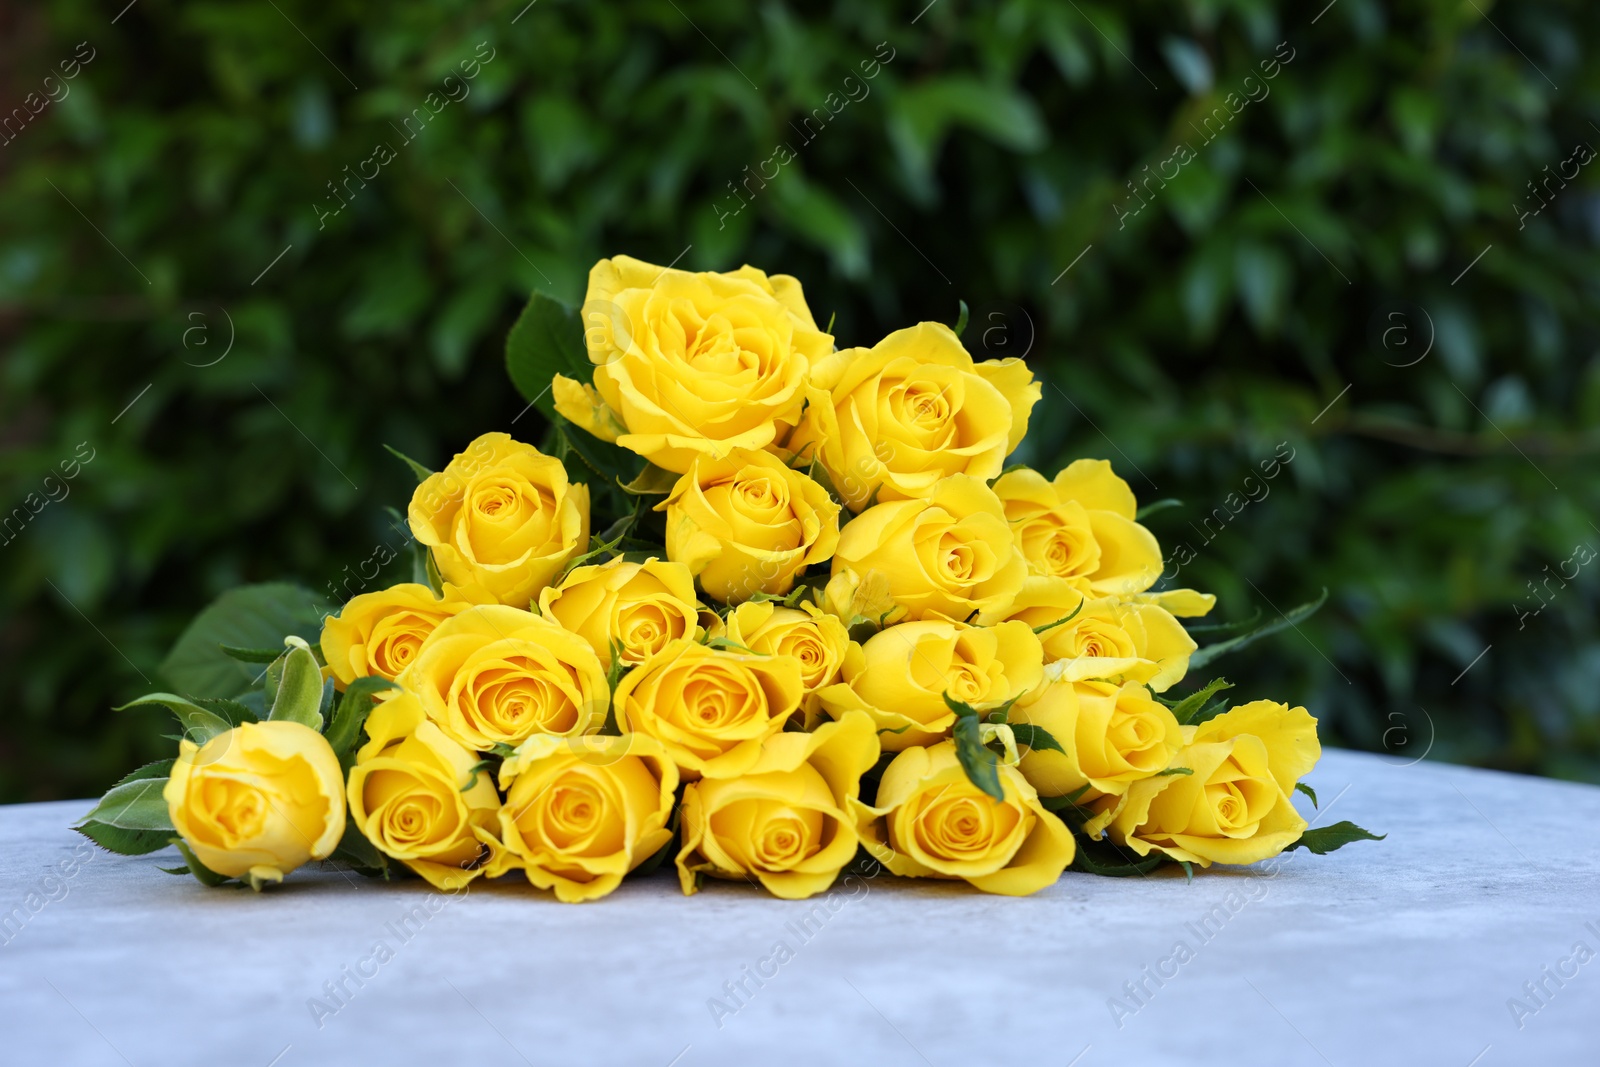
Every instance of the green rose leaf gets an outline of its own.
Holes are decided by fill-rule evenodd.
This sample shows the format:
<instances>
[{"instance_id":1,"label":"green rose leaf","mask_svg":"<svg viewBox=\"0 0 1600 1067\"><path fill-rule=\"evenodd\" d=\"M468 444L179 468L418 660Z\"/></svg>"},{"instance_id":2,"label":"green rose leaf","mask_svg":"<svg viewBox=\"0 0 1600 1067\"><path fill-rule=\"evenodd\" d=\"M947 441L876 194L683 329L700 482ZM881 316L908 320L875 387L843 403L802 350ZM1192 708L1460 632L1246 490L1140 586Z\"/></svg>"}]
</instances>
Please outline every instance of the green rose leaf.
<instances>
[{"instance_id":1,"label":"green rose leaf","mask_svg":"<svg viewBox=\"0 0 1600 1067\"><path fill-rule=\"evenodd\" d=\"M243 648L226 644L220 644L219 648L228 657L243 663L269 664L283 654L281 649L269 648L258 649L252 648Z\"/></svg>"},{"instance_id":2,"label":"green rose leaf","mask_svg":"<svg viewBox=\"0 0 1600 1067\"><path fill-rule=\"evenodd\" d=\"M384 444L383 448L394 456L401 460L410 470L416 478L419 484L432 476L434 472L391 446Z\"/></svg>"},{"instance_id":3,"label":"green rose leaf","mask_svg":"<svg viewBox=\"0 0 1600 1067\"><path fill-rule=\"evenodd\" d=\"M569 461L567 467L572 480L582 482L590 480L581 468L586 467L605 480L623 488L641 478L646 464L642 457L615 444L598 438L559 415L553 415L552 420L567 448L578 457L582 466L577 471Z\"/></svg>"},{"instance_id":4,"label":"green rose leaf","mask_svg":"<svg viewBox=\"0 0 1600 1067\"><path fill-rule=\"evenodd\" d=\"M238 587L223 594L197 615L179 638L158 670L173 691L238 696L260 679L260 666L235 660L222 650L223 645L238 649L263 649L281 646L285 634L293 634L315 640L320 633L322 618L329 606L325 598L302 587L282 582Z\"/></svg>"},{"instance_id":5,"label":"green rose leaf","mask_svg":"<svg viewBox=\"0 0 1600 1067\"><path fill-rule=\"evenodd\" d=\"M953 731L958 760L970 781L979 789L999 801L1004 801L1004 791L999 776L997 756L983 744L981 720L976 709L952 697L947 693L944 697L945 702L957 715Z\"/></svg>"},{"instance_id":6,"label":"green rose leaf","mask_svg":"<svg viewBox=\"0 0 1600 1067\"><path fill-rule=\"evenodd\" d=\"M551 381L558 374L587 383L593 372L584 341L584 329L577 310L543 293L535 292L512 327L506 341L506 368L513 383L525 400L537 407L548 420L556 417Z\"/></svg>"},{"instance_id":7,"label":"green rose leaf","mask_svg":"<svg viewBox=\"0 0 1600 1067\"><path fill-rule=\"evenodd\" d=\"M1164 498L1146 504L1139 508L1136 514L1136 520L1141 521L1148 516L1169 508L1182 506L1183 501L1176 498Z\"/></svg>"},{"instance_id":8,"label":"green rose leaf","mask_svg":"<svg viewBox=\"0 0 1600 1067\"><path fill-rule=\"evenodd\" d=\"M138 779L114 786L105 794L93 809L84 816L84 823L95 822L126 830L161 830L170 834L173 830L163 792L169 778L163 776Z\"/></svg>"},{"instance_id":9,"label":"green rose leaf","mask_svg":"<svg viewBox=\"0 0 1600 1067\"><path fill-rule=\"evenodd\" d=\"M1200 690L1177 702L1169 704L1174 716L1181 725L1193 725L1201 721L1203 710L1212 697L1223 691L1233 688L1232 684L1221 678L1213 680Z\"/></svg>"},{"instance_id":10,"label":"green rose leaf","mask_svg":"<svg viewBox=\"0 0 1600 1067\"><path fill-rule=\"evenodd\" d=\"M113 709L119 711L138 706L161 705L172 711L183 728L184 736L199 745L232 728L234 723L186 698L168 693L152 693Z\"/></svg>"},{"instance_id":11,"label":"green rose leaf","mask_svg":"<svg viewBox=\"0 0 1600 1067\"><path fill-rule=\"evenodd\" d=\"M173 836L167 842L177 847L187 863L186 873L192 874L196 879L209 888L219 886L231 880L226 876L217 873L204 866L181 837ZM171 873L175 873L175 869L164 869Z\"/></svg>"},{"instance_id":12,"label":"green rose leaf","mask_svg":"<svg viewBox=\"0 0 1600 1067\"><path fill-rule=\"evenodd\" d=\"M1046 750L1059 752L1065 755L1065 750L1052 734L1041 727L1030 724L1010 724L1010 728L1017 743L1032 750L1041 751Z\"/></svg>"},{"instance_id":13,"label":"green rose leaf","mask_svg":"<svg viewBox=\"0 0 1600 1067\"><path fill-rule=\"evenodd\" d=\"M131 856L144 855L160 850L168 845L172 834L171 828L152 830L129 829L91 820L76 827L77 832L82 833L97 845L113 853Z\"/></svg>"},{"instance_id":14,"label":"green rose leaf","mask_svg":"<svg viewBox=\"0 0 1600 1067\"><path fill-rule=\"evenodd\" d=\"M1318 855L1324 855L1354 841L1367 840L1383 840L1387 835L1375 835L1349 821L1342 821L1331 825L1306 830L1297 841L1284 850L1289 851L1303 847Z\"/></svg>"},{"instance_id":15,"label":"green rose leaf","mask_svg":"<svg viewBox=\"0 0 1600 1067\"><path fill-rule=\"evenodd\" d=\"M1248 632L1224 641L1202 647L1192 654L1189 661L1189 670L1196 671L1222 655L1242 649L1262 638L1295 626L1321 608L1328 598L1329 592L1325 586L1320 596L1315 600L1292 609L1278 618Z\"/></svg>"},{"instance_id":16,"label":"green rose leaf","mask_svg":"<svg viewBox=\"0 0 1600 1067\"><path fill-rule=\"evenodd\" d=\"M346 689L332 717L326 736L343 769L348 771L353 760L357 742L378 694L399 687L393 682L377 676L366 676L354 680Z\"/></svg>"}]
</instances>

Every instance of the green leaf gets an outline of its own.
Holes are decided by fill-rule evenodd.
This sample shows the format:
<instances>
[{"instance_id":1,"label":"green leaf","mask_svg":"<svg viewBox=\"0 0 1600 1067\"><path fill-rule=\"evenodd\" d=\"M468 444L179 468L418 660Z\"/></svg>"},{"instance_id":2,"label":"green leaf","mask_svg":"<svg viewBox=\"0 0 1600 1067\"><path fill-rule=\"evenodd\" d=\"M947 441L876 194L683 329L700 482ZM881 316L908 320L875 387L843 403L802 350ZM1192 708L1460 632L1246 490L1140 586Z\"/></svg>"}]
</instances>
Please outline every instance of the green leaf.
<instances>
[{"instance_id":1,"label":"green leaf","mask_svg":"<svg viewBox=\"0 0 1600 1067\"><path fill-rule=\"evenodd\" d=\"M574 558L565 565L552 584L559 585L577 568L592 564L600 555L617 554L619 546L631 527L631 522L607 541L600 538L611 533L621 523L632 517L625 517L598 536L592 535L590 539L590 550Z\"/></svg>"},{"instance_id":2,"label":"green leaf","mask_svg":"<svg viewBox=\"0 0 1600 1067\"><path fill-rule=\"evenodd\" d=\"M230 878L210 870L198 859L181 837L173 836L168 842L176 846L187 862L186 872L191 874L204 885L210 888L219 886L231 880Z\"/></svg>"},{"instance_id":3,"label":"green leaf","mask_svg":"<svg viewBox=\"0 0 1600 1067\"><path fill-rule=\"evenodd\" d=\"M552 380L558 373L587 383L594 372L585 348L584 327L577 310L543 293L535 292L511 329L506 342L506 368L513 383L525 400L537 407L548 420L556 416L552 392Z\"/></svg>"},{"instance_id":4,"label":"green leaf","mask_svg":"<svg viewBox=\"0 0 1600 1067\"><path fill-rule=\"evenodd\" d=\"M267 664L272 662L284 653L281 649L265 648L261 649L240 647L223 644L218 646L224 654L233 659L244 663Z\"/></svg>"},{"instance_id":5,"label":"green leaf","mask_svg":"<svg viewBox=\"0 0 1600 1067\"><path fill-rule=\"evenodd\" d=\"M172 832L171 827L154 830L131 829L91 820L74 828L99 846L113 853L132 856L143 855L157 851L167 846Z\"/></svg>"},{"instance_id":6,"label":"green leaf","mask_svg":"<svg viewBox=\"0 0 1600 1067\"><path fill-rule=\"evenodd\" d=\"M1113 852L1109 854L1118 858L1108 860L1105 855L1097 857L1087 843L1080 842L1070 869L1102 876L1115 877L1126 877L1148 874L1164 862L1165 857L1157 852L1140 860L1128 860Z\"/></svg>"},{"instance_id":7,"label":"green leaf","mask_svg":"<svg viewBox=\"0 0 1600 1067\"><path fill-rule=\"evenodd\" d=\"M175 759L169 758L146 764L132 771L114 783L113 788L135 781L170 777L171 769L175 763Z\"/></svg>"},{"instance_id":8,"label":"green leaf","mask_svg":"<svg viewBox=\"0 0 1600 1067\"><path fill-rule=\"evenodd\" d=\"M1148 516L1169 508L1182 506L1182 500L1175 498L1166 498L1153 501L1139 508L1136 514L1136 519L1141 521Z\"/></svg>"},{"instance_id":9,"label":"green leaf","mask_svg":"<svg viewBox=\"0 0 1600 1067\"><path fill-rule=\"evenodd\" d=\"M1316 794L1313 788L1303 782L1297 782L1295 786L1296 790L1308 796L1315 807L1319 807L1319 805Z\"/></svg>"},{"instance_id":10,"label":"green leaf","mask_svg":"<svg viewBox=\"0 0 1600 1067\"><path fill-rule=\"evenodd\" d=\"M998 801L1004 801L1004 791L999 777L997 756L981 742L981 724L976 712L969 714L958 714L953 731L958 759L971 782L978 788ZM952 699L946 696L947 705Z\"/></svg>"},{"instance_id":11,"label":"green leaf","mask_svg":"<svg viewBox=\"0 0 1600 1067\"><path fill-rule=\"evenodd\" d=\"M133 707L153 705L165 706L175 715L183 729L185 738L201 745L212 738L231 729L233 724L214 712L202 707L186 698L168 693L153 693L138 698L113 710L120 711Z\"/></svg>"},{"instance_id":12,"label":"green leaf","mask_svg":"<svg viewBox=\"0 0 1600 1067\"><path fill-rule=\"evenodd\" d=\"M1192 883L1194 875L1193 866L1189 861L1179 860L1178 862L1184 871L1188 882Z\"/></svg>"},{"instance_id":13,"label":"green leaf","mask_svg":"<svg viewBox=\"0 0 1600 1067\"><path fill-rule=\"evenodd\" d=\"M349 865L364 872L377 872L387 874L388 858L361 832L354 819L348 819L339 844L329 858Z\"/></svg>"},{"instance_id":14,"label":"green leaf","mask_svg":"<svg viewBox=\"0 0 1600 1067\"><path fill-rule=\"evenodd\" d=\"M1349 821L1342 821L1325 827L1307 829L1298 840L1289 846L1285 851L1291 851L1303 847L1318 855L1324 855L1354 841L1367 840L1383 840L1387 835L1375 835Z\"/></svg>"},{"instance_id":15,"label":"green leaf","mask_svg":"<svg viewBox=\"0 0 1600 1067\"><path fill-rule=\"evenodd\" d=\"M1040 802L1047 810L1058 811L1078 807L1078 802L1090 788L1090 784L1086 783L1069 793L1058 796L1040 796Z\"/></svg>"},{"instance_id":16,"label":"green leaf","mask_svg":"<svg viewBox=\"0 0 1600 1067\"><path fill-rule=\"evenodd\" d=\"M383 444L383 448L406 464L416 478L419 484L432 476L434 472L389 445Z\"/></svg>"},{"instance_id":17,"label":"green leaf","mask_svg":"<svg viewBox=\"0 0 1600 1067\"><path fill-rule=\"evenodd\" d=\"M365 676L356 679L347 687L335 710L326 734L327 739L342 767L347 771L354 757L357 742L378 694L398 687L395 682L376 676Z\"/></svg>"},{"instance_id":18,"label":"green leaf","mask_svg":"<svg viewBox=\"0 0 1600 1067\"><path fill-rule=\"evenodd\" d=\"M1205 705L1220 692L1233 688L1232 684L1222 678L1216 678L1205 685L1202 689L1171 705L1172 711L1180 725L1190 725L1195 723Z\"/></svg>"},{"instance_id":19,"label":"green leaf","mask_svg":"<svg viewBox=\"0 0 1600 1067\"><path fill-rule=\"evenodd\" d=\"M1241 649L1260 639L1296 625L1316 612L1326 602L1329 592L1325 586L1320 596L1315 600L1296 607L1276 620L1267 623L1254 630L1228 640L1201 648L1191 655L1189 665L1191 671L1200 669L1221 655Z\"/></svg>"},{"instance_id":20,"label":"green leaf","mask_svg":"<svg viewBox=\"0 0 1600 1067\"><path fill-rule=\"evenodd\" d=\"M321 732L323 717L319 710L323 702L324 684L320 666L309 648L302 643L292 646L284 661L283 674L272 704L269 720L298 722Z\"/></svg>"},{"instance_id":21,"label":"green leaf","mask_svg":"<svg viewBox=\"0 0 1600 1067\"><path fill-rule=\"evenodd\" d=\"M670 494L681 476L651 464L647 463L639 475L629 482L621 485L622 489L631 494L645 496L657 496Z\"/></svg>"},{"instance_id":22,"label":"green leaf","mask_svg":"<svg viewBox=\"0 0 1600 1067\"><path fill-rule=\"evenodd\" d=\"M1037 751L1055 751L1066 755L1065 750L1052 734L1037 725L1027 724L1010 724L1016 743Z\"/></svg>"},{"instance_id":23,"label":"green leaf","mask_svg":"<svg viewBox=\"0 0 1600 1067\"><path fill-rule=\"evenodd\" d=\"M480 772L498 766L495 760L480 760L470 768L470 776L467 782L458 790L463 793L472 789L477 784Z\"/></svg>"},{"instance_id":24,"label":"green leaf","mask_svg":"<svg viewBox=\"0 0 1600 1067\"><path fill-rule=\"evenodd\" d=\"M958 319L953 329L958 338L962 336L969 321L969 309L967 303L963 300L959 300L959 312Z\"/></svg>"},{"instance_id":25,"label":"green leaf","mask_svg":"<svg viewBox=\"0 0 1600 1067\"><path fill-rule=\"evenodd\" d=\"M430 548L423 548L423 558L426 582L436 597L442 597L443 593L444 580Z\"/></svg>"},{"instance_id":26,"label":"green leaf","mask_svg":"<svg viewBox=\"0 0 1600 1067\"><path fill-rule=\"evenodd\" d=\"M163 791L168 781L168 777L148 777L113 786L83 818L83 822L96 822L128 830L163 830L171 834L173 829Z\"/></svg>"},{"instance_id":27,"label":"green leaf","mask_svg":"<svg viewBox=\"0 0 1600 1067\"><path fill-rule=\"evenodd\" d=\"M557 414L551 418L561 431L561 438L582 463L604 481L616 483L620 487L632 482L640 476L645 465L643 458L613 443L601 440ZM575 481L589 481L588 477L580 477L583 471L572 471L569 464L569 472Z\"/></svg>"},{"instance_id":28,"label":"green leaf","mask_svg":"<svg viewBox=\"0 0 1600 1067\"><path fill-rule=\"evenodd\" d=\"M245 723L259 721L260 715L251 707L239 700L208 697L193 697L192 702L223 719L235 727ZM242 698L248 698L258 694L244 694Z\"/></svg>"},{"instance_id":29,"label":"green leaf","mask_svg":"<svg viewBox=\"0 0 1600 1067\"><path fill-rule=\"evenodd\" d=\"M322 618L329 606L325 598L299 586L282 582L238 587L224 594L198 614L181 636L158 669L173 691L237 696L252 686L260 676L259 669L229 657L220 647L261 648L280 646L286 633L316 640L320 633Z\"/></svg>"},{"instance_id":30,"label":"green leaf","mask_svg":"<svg viewBox=\"0 0 1600 1067\"><path fill-rule=\"evenodd\" d=\"M734 651L746 654L765 656L769 654L759 652L724 637L717 636L715 637L707 637L704 642L706 646L714 649Z\"/></svg>"},{"instance_id":31,"label":"green leaf","mask_svg":"<svg viewBox=\"0 0 1600 1067\"><path fill-rule=\"evenodd\" d=\"M1256 626L1262 617L1262 610L1258 607L1249 618L1232 622L1203 624L1185 624L1186 631L1192 635L1204 633L1237 633L1247 631Z\"/></svg>"},{"instance_id":32,"label":"green leaf","mask_svg":"<svg viewBox=\"0 0 1600 1067\"><path fill-rule=\"evenodd\" d=\"M1184 767L1171 767L1156 773L1154 777L1181 775L1188 776L1193 774L1193 769Z\"/></svg>"},{"instance_id":33,"label":"green leaf","mask_svg":"<svg viewBox=\"0 0 1600 1067\"><path fill-rule=\"evenodd\" d=\"M1034 627L1033 631L1036 635L1044 633L1056 627L1071 621L1083 610L1088 598L1084 597L1080 601L1079 605L1068 615L1049 623Z\"/></svg>"}]
</instances>

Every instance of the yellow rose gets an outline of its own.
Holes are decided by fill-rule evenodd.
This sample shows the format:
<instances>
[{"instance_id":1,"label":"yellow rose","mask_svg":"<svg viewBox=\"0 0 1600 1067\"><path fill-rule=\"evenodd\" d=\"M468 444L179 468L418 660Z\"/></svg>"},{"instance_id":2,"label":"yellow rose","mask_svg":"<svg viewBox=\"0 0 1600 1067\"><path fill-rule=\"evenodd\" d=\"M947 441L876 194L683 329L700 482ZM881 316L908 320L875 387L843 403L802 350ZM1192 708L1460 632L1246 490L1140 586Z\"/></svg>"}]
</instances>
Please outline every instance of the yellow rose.
<instances>
[{"instance_id":1,"label":"yellow rose","mask_svg":"<svg viewBox=\"0 0 1600 1067\"><path fill-rule=\"evenodd\" d=\"M1185 745L1173 765L1191 769L1193 774L1165 776L1134 783L1109 826L1110 837L1143 856L1155 849L1174 859L1208 866L1212 863L1249 864L1274 856L1299 839L1307 824L1290 802L1295 784L1313 769L1321 754L1315 720L1305 709L1265 700L1239 706L1196 727L1184 727Z\"/></svg>"},{"instance_id":2,"label":"yellow rose","mask_svg":"<svg viewBox=\"0 0 1600 1067\"><path fill-rule=\"evenodd\" d=\"M402 862L439 890L455 891L479 876L500 845L496 836L500 798L488 773L477 769L477 755L448 737L429 719L413 694L403 693L375 707L366 721L367 744L361 748L349 774L347 792L351 821L379 851Z\"/></svg>"},{"instance_id":3,"label":"yellow rose","mask_svg":"<svg viewBox=\"0 0 1600 1067\"><path fill-rule=\"evenodd\" d=\"M483 434L441 471L422 482L413 493L408 512L409 524L417 541L430 549L443 580L468 589L476 587L501 603L525 608L571 559L587 550L589 534L589 491L583 483L570 484L561 462L501 433Z\"/></svg>"},{"instance_id":4,"label":"yellow rose","mask_svg":"<svg viewBox=\"0 0 1600 1067\"><path fill-rule=\"evenodd\" d=\"M1151 587L1162 573L1162 554L1154 535L1136 521L1136 499L1126 482L1112 472L1109 462L1101 460L1077 460L1061 471L1052 483L1032 469L1015 470L1000 477L993 486L1016 533L1019 548L1034 573L1055 577L1087 579L1095 593L1130 597Z\"/></svg>"},{"instance_id":5,"label":"yellow rose","mask_svg":"<svg viewBox=\"0 0 1600 1067\"><path fill-rule=\"evenodd\" d=\"M1038 684L1043 674L1040 642L1025 623L1013 622L981 628L939 619L893 625L870 637L863 645L852 645L845 658L841 682L821 690L818 695L823 709L836 718L856 710L867 712L877 727L882 747L889 752L929 744L949 736L956 715L944 701L945 693L980 710L996 707L1020 697Z\"/></svg>"},{"instance_id":6,"label":"yellow rose","mask_svg":"<svg viewBox=\"0 0 1600 1067\"><path fill-rule=\"evenodd\" d=\"M676 638L698 639L702 632L699 622L700 608L689 569L682 564L651 558L642 563L629 561L620 556L604 564L576 567L556 586L547 587L538 597L541 613L587 641L607 670L611 667L611 641L621 644L623 661L630 666L641 663Z\"/></svg>"},{"instance_id":7,"label":"yellow rose","mask_svg":"<svg viewBox=\"0 0 1600 1067\"><path fill-rule=\"evenodd\" d=\"M709 597L725 603L739 604L757 593L786 595L805 566L829 559L837 544L839 507L821 485L768 452L734 449L720 456L698 455L658 510L666 511L665 542L669 558L687 565Z\"/></svg>"},{"instance_id":8,"label":"yellow rose","mask_svg":"<svg viewBox=\"0 0 1600 1067\"><path fill-rule=\"evenodd\" d=\"M894 332L873 347L842 350L818 362L812 370L805 416L788 443L793 452L818 459L851 510L860 510L873 498L884 502L928 497L942 477L966 473L984 481L995 477L1026 432L1029 414L1040 395L1040 387L1020 358L975 363L952 330L942 324L926 322Z\"/></svg>"},{"instance_id":9,"label":"yellow rose","mask_svg":"<svg viewBox=\"0 0 1600 1067\"><path fill-rule=\"evenodd\" d=\"M722 633L729 641L759 653L790 656L799 661L804 692L803 706L810 726L819 706L817 694L823 688L837 681L851 642L844 624L837 618L802 600L797 608L784 607L770 602L746 602L728 614Z\"/></svg>"},{"instance_id":10,"label":"yellow rose","mask_svg":"<svg viewBox=\"0 0 1600 1067\"><path fill-rule=\"evenodd\" d=\"M598 730L605 721L609 692L606 672L588 642L554 622L521 609L500 605L486 605L469 608L439 625L422 646L412 664L397 678L400 685L417 696L425 713L448 737L474 751L489 751L497 742L515 746L535 734L580 735Z\"/></svg>"},{"instance_id":11,"label":"yellow rose","mask_svg":"<svg viewBox=\"0 0 1600 1067\"><path fill-rule=\"evenodd\" d=\"M1156 775L1171 766L1182 743L1181 728L1170 710L1153 698L1145 687L1131 681L1120 685L1096 681L1057 681L1037 689L1011 710L1010 722L1037 724L1053 736L1066 752L1032 749L1023 756L1018 769L1045 796L1060 796L1088 786L1082 800L1126 793L1133 783Z\"/></svg>"},{"instance_id":12,"label":"yellow rose","mask_svg":"<svg viewBox=\"0 0 1600 1067\"><path fill-rule=\"evenodd\" d=\"M725 455L732 448L764 449L787 434L799 419L810 365L832 351L832 337L817 330L798 281L786 275L769 276L749 265L730 273L695 273L656 266L624 256L599 261L591 271L582 314L596 392L557 376L553 393L557 410L577 424L643 456L657 466L682 474L699 454Z\"/></svg>"},{"instance_id":13,"label":"yellow rose","mask_svg":"<svg viewBox=\"0 0 1600 1067\"><path fill-rule=\"evenodd\" d=\"M277 881L309 860L327 858L338 845L345 827L344 783L339 763L324 736L307 726L287 721L245 723L209 739L202 747L184 739L163 794L173 827L203 865L221 875L259 881Z\"/></svg>"},{"instance_id":14,"label":"yellow rose","mask_svg":"<svg viewBox=\"0 0 1600 1067\"><path fill-rule=\"evenodd\" d=\"M1060 662L1054 676L1068 681L1119 678L1141 682L1156 692L1163 692L1183 677L1197 645L1173 615L1153 601L1124 601L1110 597L1084 599L1084 580L1031 575L1008 607L981 615L978 621L986 626L1004 620L1019 620L1034 628L1049 627L1040 633L1046 662Z\"/></svg>"},{"instance_id":15,"label":"yellow rose","mask_svg":"<svg viewBox=\"0 0 1600 1067\"><path fill-rule=\"evenodd\" d=\"M894 501L869 508L844 526L833 559L833 574L848 570L867 577L874 570L886 576L891 597L912 621L935 616L965 622L973 613L996 609L1011 600L1022 588L1028 567L1016 548L999 498L980 480L963 474L941 480L926 500Z\"/></svg>"},{"instance_id":16,"label":"yellow rose","mask_svg":"<svg viewBox=\"0 0 1600 1067\"><path fill-rule=\"evenodd\" d=\"M858 831L865 849L898 876L961 879L988 893L1025 896L1054 883L1075 857L1075 842L1064 822L1040 804L1036 791L1015 768L1001 763L997 768L1005 799L998 802L971 783L958 761L954 742L946 741L929 748L915 747L902 751L884 772L873 807L855 800Z\"/></svg>"},{"instance_id":17,"label":"yellow rose","mask_svg":"<svg viewBox=\"0 0 1600 1067\"><path fill-rule=\"evenodd\" d=\"M676 859L682 889L687 896L697 891L697 875L757 880L777 897L800 900L826 890L856 854L859 840L850 806L859 794L861 776L875 764L879 751L872 722L857 712L809 733L781 732L766 739L757 762L737 778L704 780L686 785L682 807L683 846Z\"/></svg>"},{"instance_id":18,"label":"yellow rose","mask_svg":"<svg viewBox=\"0 0 1600 1067\"><path fill-rule=\"evenodd\" d=\"M378 676L393 681L414 658L422 643L439 623L472 605L456 587L446 585L442 599L426 585L405 582L377 592L358 595L347 602L338 615L325 617L320 643L324 659L341 690L360 676Z\"/></svg>"},{"instance_id":19,"label":"yellow rose","mask_svg":"<svg viewBox=\"0 0 1600 1067\"><path fill-rule=\"evenodd\" d=\"M623 677L613 697L617 720L623 731L645 734L659 740L686 780L708 777L733 777L745 772L759 760L762 741L781 730L788 717L799 708L804 693L799 660L787 655L770 656L719 649L680 639Z\"/></svg>"},{"instance_id":20,"label":"yellow rose","mask_svg":"<svg viewBox=\"0 0 1600 1067\"><path fill-rule=\"evenodd\" d=\"M573 738L535 737L528 740L500 768L500 783L507 796L499 817L505 849L488 871L493 876L521 868L535 887L554 890L557 899L567 903L599 899L615 889L626 874L667 845L673 835L667 824L673 809L678 771L659 743L651 738L635 734Z\"/></svg>"}]
</instances>

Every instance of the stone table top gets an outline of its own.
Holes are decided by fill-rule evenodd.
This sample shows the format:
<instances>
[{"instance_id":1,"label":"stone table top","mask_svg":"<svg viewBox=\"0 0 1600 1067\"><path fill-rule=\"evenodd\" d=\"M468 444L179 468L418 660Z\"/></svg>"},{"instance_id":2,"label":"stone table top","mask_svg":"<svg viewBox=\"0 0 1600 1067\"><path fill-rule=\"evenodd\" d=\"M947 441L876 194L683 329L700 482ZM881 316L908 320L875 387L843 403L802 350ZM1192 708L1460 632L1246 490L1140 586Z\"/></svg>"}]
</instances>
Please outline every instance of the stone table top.
<instances>
[{"instance_id":1,"label":"stone table top","mask_svg":"<svg viewBox=\"0 0 1600 1067\"><path fill-rule=\"evenodd\" d=\"M274 890L212 889L159 871L169 853L129 859L98 851L69 829L88 801L0 807L0 1048L7 1063L268 1065L458 1063L680 1067L711 1064L1042 1064L1077 1067L1123 1064L1337 1065L1414 1064L1481 1067L1600 1062L1600 798L1600 788L1331 750L1309 780L1323 801L1322 822L1350 819L1389 837L1320 857L1296 850L1270 876L1237 870L1113 880L1072 873L1031 899L986 896L961 885L876 878L836 886L830 899L785 903L747 886L719 882L686 900L669 870L631 881L599 903L566 906L510 877L457 896L430 894L419 881L382 884L332 870L303 869Z\"/></svg>"}]
</instances>

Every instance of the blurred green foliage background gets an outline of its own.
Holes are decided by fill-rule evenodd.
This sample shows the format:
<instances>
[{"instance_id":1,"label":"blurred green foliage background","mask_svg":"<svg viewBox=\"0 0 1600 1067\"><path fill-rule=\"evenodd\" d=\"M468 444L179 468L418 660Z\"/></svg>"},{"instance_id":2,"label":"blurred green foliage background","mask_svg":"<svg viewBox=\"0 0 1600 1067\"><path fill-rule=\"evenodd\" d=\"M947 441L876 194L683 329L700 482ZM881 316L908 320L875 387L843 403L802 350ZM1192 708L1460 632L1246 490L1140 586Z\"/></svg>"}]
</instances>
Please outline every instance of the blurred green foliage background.
<instances>
[{"instance_id":1,"label":"blurred green foliage background","mask_svg":"<svg viewBox=\"0 0 1600 1067\"><path fill-rule=\"evenodd\" d=\"M1309 705L1337 744L1600 781L1600 580L1576 547L1599 549L1600 359L1596 359L1600 198L1575 146L1600 144L1600 9L1577 0L1276 4L1256 0L746 3L717 0L414 2L378 9L348 0L54 2L0 12L0 507L24 514L0 535L0 800L86 796L171 747L157 716L108 709L161 683L155 667L188 618L238 582L289 578L324 592L400 541L381 506L403 506L413 482L383 442L435 466L489 428L537 441L544 428L508 385L500 358L506 330L533 288L576 301L593 260L617 252L701 270L754 265L797 275L842 345L871 344L892 328L973 308L966 340L979 358L1022 354L1048 383L1022 458L1048 468L1080 455L1109 457L1143 498L1184 501L1150 517L1180 583L1218 592L1220 619L1265 615L1333 590L1313 620L1222 663L1244 699L1271 696ZM406 577L403 551L381 578ZM1274 479L1258 473L1292 450Z\"/></svg>"}]
</instances>

